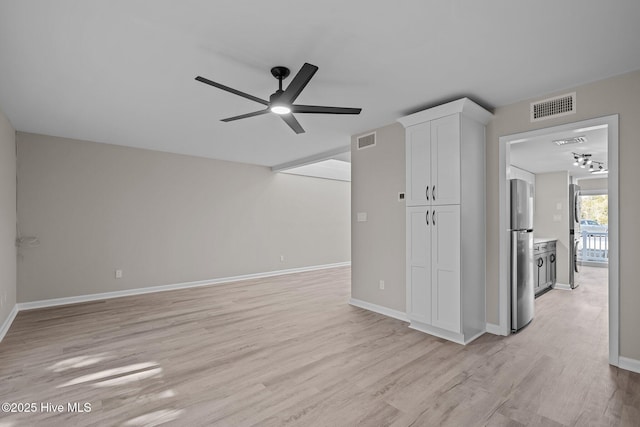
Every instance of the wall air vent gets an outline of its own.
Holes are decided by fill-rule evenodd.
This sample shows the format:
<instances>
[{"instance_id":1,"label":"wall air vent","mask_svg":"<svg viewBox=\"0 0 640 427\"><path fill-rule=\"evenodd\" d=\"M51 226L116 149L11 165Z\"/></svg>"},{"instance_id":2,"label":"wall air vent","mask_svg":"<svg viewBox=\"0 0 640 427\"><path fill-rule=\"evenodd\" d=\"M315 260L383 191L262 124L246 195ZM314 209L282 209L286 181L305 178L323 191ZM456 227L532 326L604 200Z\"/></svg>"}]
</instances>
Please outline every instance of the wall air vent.
<instances>
[{"instance_id":1,"label":"wall air vent","mask_svg":"<svg viewBox=\"0 0 640 427\"><path fill-rule=\"evenodd\" d=\"M357 139L357 148L358 150L375 146L376 144L376 133L374 132L372 133L360 136Z\"/></svg>"},{"instance_id":2,"label":"wall air vent","mask_svg":"<svg viewBox=\"0 0 640 427\"><path fill-rule=\"evenodd\" d=\"M530 108L531 122L535 122L576 113L576 92L566 94L531 103Z\"/></svg>"}]
</instances>

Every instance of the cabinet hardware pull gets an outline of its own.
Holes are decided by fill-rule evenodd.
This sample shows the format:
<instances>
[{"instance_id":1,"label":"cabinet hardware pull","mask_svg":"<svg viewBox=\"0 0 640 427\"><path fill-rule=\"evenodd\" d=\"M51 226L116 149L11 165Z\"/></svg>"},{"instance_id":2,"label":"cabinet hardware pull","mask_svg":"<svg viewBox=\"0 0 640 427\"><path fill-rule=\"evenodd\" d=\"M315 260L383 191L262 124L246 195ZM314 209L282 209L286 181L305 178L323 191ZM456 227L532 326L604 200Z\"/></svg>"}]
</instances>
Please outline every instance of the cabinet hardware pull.
<instances>
[{"instance_id":1,"label":"cabinet hardware pull","mask_svg":"<svg viewBox=\"0 0 640 427\"><path fill-rule=\"evenodd\" d=\"M435 190L436 188L434 184L432 191L432 197L434 201L436 199L436 195Z\"/></svg>"},{"instance_id":2,"label":"cabinet hardware pull","mask_svg":"<svg viewBox=\"0 0 640 427\"><path fill-rule=\"evenodd\" d=\"M426 214L426 224L429 225L429 212L427 209Z\"/></svg>"},{"instance_id":3,"label":"cabinet hardware pull","mask_svg":"<svg viewBox=\"0 0 640 427\"><path fill-rule=\"evenodd\" d=\"M429 187L427 184L425 193L426 195L426 200L429 200Z\"/></svg>"},{"instance_id":4,"label":"cabinet hardware pull","mask_svg":"<svg viewBox=\"0 0 640 427\"><path fill-rule=\"evenodd\" d=\"M435 220L436 214L436 212L437 211L433 210L432 217L432 222L435 227L436 224Z\"/></svg>"}]
</instances>

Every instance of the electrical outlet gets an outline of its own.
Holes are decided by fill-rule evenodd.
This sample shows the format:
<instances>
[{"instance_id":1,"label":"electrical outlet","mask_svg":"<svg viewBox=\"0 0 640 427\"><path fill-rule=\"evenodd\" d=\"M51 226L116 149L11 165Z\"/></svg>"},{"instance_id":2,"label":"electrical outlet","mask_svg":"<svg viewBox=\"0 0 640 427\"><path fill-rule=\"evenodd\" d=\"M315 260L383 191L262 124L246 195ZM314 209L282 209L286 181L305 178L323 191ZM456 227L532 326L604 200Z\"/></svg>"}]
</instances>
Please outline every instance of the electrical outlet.
<instances>
[{"instance_id":1,"label":"electrical outlet","mask_svg":"<svg viewBox=\"0 0 640 427\"><path fill-rule=\"evenodd\" d=\"M117 279L121 279L123 276L123 271L120 269L116 269L115 272L115 278Z\"/></svg>"},{"instance_id":2,"label":"electrical outlet","mask_svg":"<svg viewBox=\"0 0 640 427\"><path fill-rule=\"evenodd\" d=\"M285 258L284 255L281 255L280 257L280 261L283 262L284 262Z\"/></svg>"},{"instance_id":3,"label":"electrical outlet","mask_svg":"<svg viewBox=\"0 0 640 427\"><path fill-rule=\"evenodd\" d=\"M379 282L379 286L380 290L384 290L385 288L385 282L384 280L380 280Z\"/></svg>"}]
</instances>

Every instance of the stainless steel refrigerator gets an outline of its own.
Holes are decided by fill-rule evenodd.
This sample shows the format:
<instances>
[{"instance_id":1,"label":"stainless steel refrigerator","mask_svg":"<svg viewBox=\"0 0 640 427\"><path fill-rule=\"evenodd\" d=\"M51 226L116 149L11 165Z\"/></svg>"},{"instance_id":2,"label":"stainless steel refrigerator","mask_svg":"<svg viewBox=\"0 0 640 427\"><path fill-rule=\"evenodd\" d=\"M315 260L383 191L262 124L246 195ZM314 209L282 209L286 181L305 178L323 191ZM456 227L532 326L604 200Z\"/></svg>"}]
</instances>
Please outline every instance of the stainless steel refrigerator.
<instances>
[{"instance_id":1,"label":"stainless steel refrigerator","mask_svg":"<svg viewBox=\"0 0 640 427\"><path fill-rule=\"evenodd\" d=\"M569 184L569 215L570 219L569 234L570 251L569 264L569 284L572 289L576 288L578 284L577 276L579 272L578 267L578 251L581 243L580 220L580 186L573 184Z\"/></svg>"},{"instance_id":2,"label":"stainless steel refrigerator","mask_svg":"<svg viewBox=\"0 0 640 427\"><path fill-rule=\"evenodd\" d=\"M510 229L511 239L511 331L517 331L530 323L534 316L534 284L533 239L533 186L524 180L512 179L510 183L511 193L511 225Z\"/></svg>"}]
</instances>

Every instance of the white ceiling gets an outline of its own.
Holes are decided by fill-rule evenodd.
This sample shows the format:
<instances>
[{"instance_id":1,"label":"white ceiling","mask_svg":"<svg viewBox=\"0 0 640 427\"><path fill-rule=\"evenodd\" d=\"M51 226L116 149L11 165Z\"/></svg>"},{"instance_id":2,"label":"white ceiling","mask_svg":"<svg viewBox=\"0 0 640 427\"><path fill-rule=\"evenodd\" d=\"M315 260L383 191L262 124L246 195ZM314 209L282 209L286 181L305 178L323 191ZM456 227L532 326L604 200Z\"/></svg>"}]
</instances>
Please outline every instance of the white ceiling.
<instances>
[{"instance_id":1,"label":"white ceiling","mask_svg":"<svg viewBox=\"0 0 640 427\"><path fill-rule=\"evenodd\" d=\"M570 175L577 178L594 177L601 177L607 175L594 175L589 172L588 167L584 168L577 167L573 165L574 160L573 153L580 154L591 154L591 160L604 163L604 167L607 168L607 127L598 129L584 131L579 128L569 131L558 133L554 133L513 143L510 147L510 160L511 164L535 174L564 171L569 171ZM558 145L552 141L563 139L572 138L577 136L586 136L586 141L582 143Z\"/></svg>"},{"instance_id":2,"label":"white ceiling","mask_svg":"<svg viewBox=\"0 0 640 427\"><path fill-rule=\"evenodd\" d=\"M230 0L125 0L0 0L0 106L17 130L272 166L350 145L350 136L395 121L397 117L465 95L491 108L640 68L640 2L636 0L553 0L519 1L507 0L401 1L328 0L318 1L282 0L277 2ZM361 116L297 115L307 134L295 135L276 115L266 115L229 123L219 122L223 118L260 109L260 105L195 81L197 74L265 99L278 87L269 69L282 64L296 73L305 61L320 67L297 103L364 108Z\"/></svg>"}]
</instances>

